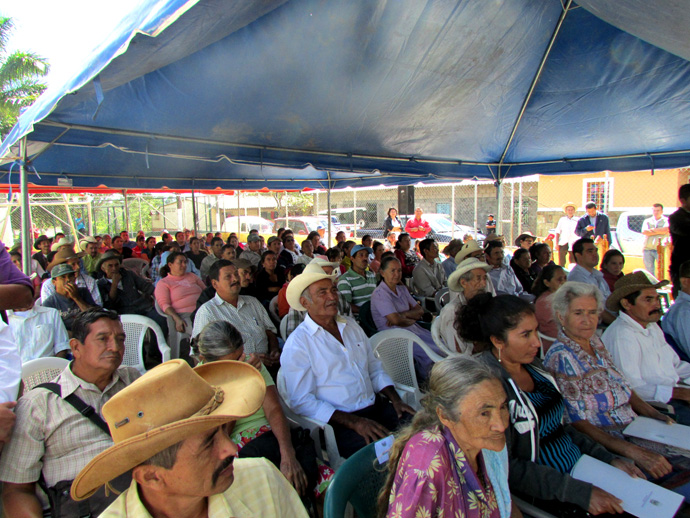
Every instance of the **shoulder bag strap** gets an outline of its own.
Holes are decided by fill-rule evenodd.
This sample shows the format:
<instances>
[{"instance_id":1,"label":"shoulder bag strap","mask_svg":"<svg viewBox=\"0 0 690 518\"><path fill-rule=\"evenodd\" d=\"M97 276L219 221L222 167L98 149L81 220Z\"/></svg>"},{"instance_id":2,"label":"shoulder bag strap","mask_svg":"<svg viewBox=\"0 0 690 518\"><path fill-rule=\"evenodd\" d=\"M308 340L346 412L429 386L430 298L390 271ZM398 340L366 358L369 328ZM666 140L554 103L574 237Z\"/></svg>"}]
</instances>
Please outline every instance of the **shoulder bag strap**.
<instances>
[{"instance_id":1,"label":"shoulder bag strap","mask_svg":"<svg viewBox=\"0 0 690 518\"><path fill-rule=\"evenodd\" d=\"M82 415L96 425L105 433L110 436L110 431L108 426L106 423L95 410L95 409L86 403L74 393L70 394L66 397L62 397L60 384L55 383L44 383L36 386L35 388L44 388L56 394L73 407Z\"/></svg>"}]
</instances>

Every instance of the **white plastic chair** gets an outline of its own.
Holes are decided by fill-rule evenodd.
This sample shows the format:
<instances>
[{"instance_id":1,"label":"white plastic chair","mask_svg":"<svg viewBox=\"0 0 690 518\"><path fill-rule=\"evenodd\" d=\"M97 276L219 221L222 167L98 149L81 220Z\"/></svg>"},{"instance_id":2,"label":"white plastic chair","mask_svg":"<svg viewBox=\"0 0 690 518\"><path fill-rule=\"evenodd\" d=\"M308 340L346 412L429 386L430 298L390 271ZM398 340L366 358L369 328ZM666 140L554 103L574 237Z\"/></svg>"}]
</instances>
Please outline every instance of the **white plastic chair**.
<instances>
[{"instance_id":1,"label":"white plastic chair","mask_svg":"<svg viewBox=\"0 0 690 518\"><path fill-rule=\"evenodd\" d=\"M191 313L182 313L178 315L185 321L186 329L184 333L180 333L176 328L174 319L165 313L154 298L154 305L157 313L167 319L168 329L168 345L171 351L171 359L179 358L180 354L180 343L186 338L191 340L191 333L193 328L193 324L191 320Z\"/></svg>"},{"instance_id":2,"label":"white plastic chair","mask_svg":"<svg viewBox=\"0 0 690 518\"><path fill-rule=\"evenodd\" d=\"M543 359L545 354L544 351L543 340L548 340L552 343L556 341L557 339L558 338L548 336L543 333L539 331L538 330L538 335L540 339L540 351L539 355L540 359Z\"/></svg>"},{"instance_id":3,"label":"white plastic chair","mask_svg":"<svg viewBox=\"0 0 690 518\"><path fill-rule=\"evenodd\" d=\"M126 335L124 356L122 364L137 368L142 374L146 372L144 361L144 341L147 329L151 329L154 332L162 358L162 361L165 362L171 359L171 350L166 341L161 328L155 321L147 317L133 314L124 314L119 317Z\"/></svg>"},{"instance_id":4,"label":"white plastic chair","mask_svg":"<svg viewBox=\"0 0 690 518\"><path fill-rule=\"evenodd\" d=\"M284 413L288 421L294 424L310 431L310 434L315 443L317 454L321 460L327 460L331 468L335 470L346 460L340 456L335 437L334 431L331 425L303 416L298 415L290 408L286 402L287 398L287 390L284 378L280 369L279 370L276 377L276 385L280 398L280 402ZM322 446L320 432L322 429L325 443ZM326 452L327 459L324 459L323 452Z\"/></svg>"},{"instance_id":5,"label":"white plastic chair","mask_svg":"<svg viewBox=\"0 0 690 518\"><path fill-rule=\"evenodd\" d=\"M132 271L143 278L144 276L143 270L148 264L146 260L139 258L134 257L130 258L123 259L122 266L126 269Z\"/></svg>"},{"instance_id":6,"label":"white plastic chair","mask_svg":"<svg viewBox=\"0 0 690 518\"><path fill-rule=\"evenodd\" d=\"M433 339L438 348L449 356L459 355L453 344L453 346L446 343L440 331L440 327L441 319L437 317L432 321L431 330L432 339Z\"/></svg>"},{"instance_id":7,"label":"white plastic chair","mask_svg":"<svg viewBox=\"0 0 690 518\"><path fill-rule=\"evenodd\" d=\"M422 396L415 373L413 351L414 345L419 345L433 362L442 361L442 357L435 353L418 337L409 331L402 329L390 329L375 334L370 340L374 355L381 360L385 370L394 382L397 390L405 392L403 399L409 404L417 409L420 408L420 400ZM411 396L414 401L409 401Z\"/></svg>"},{"instance_id":8,"label":"white plastic chair","mask_svg":"<svg viewBox=\"0 0 690 518\"><path fill-rule=\"evenodd\" d=\"M42 357L25 362L22 366L21 371L21 376L23 384L23 392L27 392L36 386L43 383L50 382L60 374L70 362L66 359L57 357Z\"/></svg>"},{"instance_id":9,"label":"white plastic chair","mask_svg":"<svg viewBox=\"0 0 690 518\"><path fill-rule=\"evenodd\" d=\"M288 319L287 315L281 319L279 329L281 337L284 341L287 340L287 329Z\"/></svg>"},{"instance_id":10,"label":"white plastic chair","mask_svg":"<svg viewBox=\"0 0 690 518\"><path fill-rule=\"evenodd\" d=\"M269 314L274 323L275 324L279 325L281 321L278 311L278 297L276 294L270 301L268 307Z\"/></svg>"},{"instance_id":11,"label":"white plastic chair","mask_svg":"<svg viewBox=\"0 0 690 518\"><path fill-rule=\"evenodd\" d=\"M438 314L441 310L450 300L450 294L449 289L450 288L446 287L439 290L435 293L434 298Z\"/></svg>"}]
</instances>

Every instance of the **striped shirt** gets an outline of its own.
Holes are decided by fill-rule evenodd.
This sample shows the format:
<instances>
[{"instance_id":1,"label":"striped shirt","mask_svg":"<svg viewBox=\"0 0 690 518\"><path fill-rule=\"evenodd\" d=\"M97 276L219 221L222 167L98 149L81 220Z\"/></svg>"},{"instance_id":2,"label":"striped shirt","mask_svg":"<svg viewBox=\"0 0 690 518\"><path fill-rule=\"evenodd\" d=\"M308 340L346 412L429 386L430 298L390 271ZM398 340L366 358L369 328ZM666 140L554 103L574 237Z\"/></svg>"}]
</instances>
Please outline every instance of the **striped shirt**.
<instances>
[{"instance_id":1,"label":"striped shirt","mask_svg":"<svg viewBox=\"0 0 690 518\"><path fill-rule=\"evenodd\" d=\"M307 513L296 492L285 478L272 463L262 458L244 458L233 461L234 481L225 492L208 496L208 518L247 518L251 517L274 518L282 517L307 518ZM136 481L132 481L131 486L116 499L99 517L103 518L150 518L151 515L140 499Z\"/></svg>"},{"instance_id":2,"label":"striped shirt","mask_svg":"<svg viewBox=\"0 0 690 518\"><path fill-rule=\"evenodd\" d=\"M357 306L360 306L371 299L371 296L376 287L376 277L374 273L368 270L365 271L365 276L360 275L350 268L340 277L337 285L338 291L342 293L348 302Z\"/></svg>"},{"instance_id":3,"label":"striped shirt","mask_svg":"<svg viewBox=\"0 0 690 518\"><path fill-rule=\"evenodd\" d=\"M254 297L240 295L236 307L222 299L217 293L214 298L204 304L198 309L194 322L192 337L197 336L208 323L216 321L227 321L237 328L243 337L245 353L249 354L253 353L264 354L268 352L268 339L265 331L270 331L277 335L276 329L263 305Z\"/></svg>"},{"instance_id":4,"label":"striped shirt","mask_svg":"<svg viewBox=\"0 0 690 518\"><path fill-rule=\"evenodd\" d=\"M563 473L569 473L572 468L582 455L580 449L573 442L571 438L565 431L562 423L565 409L563 397L553 384L536 370L527 365L526 367L534 382L534 391L525 393L534 407L539 419L539 456L537 463L555 468Z\"/></svg>"},{"instance_id":5,"label":"striped shirt","mask_svg":"<svg viewBox=\"0 0 690 518\"><path fill-rule=\"evenodd\" d=\"M42 388L36 388L21 396L15 410L17 417L11 440L5 445L0 458L0 481L18 484L38 482L41 471L49 488L61 481L73 480L84 466L95 456L114 444L112 439L68 403L54 393ZM101 407L114 395L140 376L139 371L131 367L121 367L113 373L113 379L102 392L94 385L79 378L71 372L71 362L54 381L60 385L63 397L73 393L93 408L102 416Z\"/></svg>"}]
</instances>

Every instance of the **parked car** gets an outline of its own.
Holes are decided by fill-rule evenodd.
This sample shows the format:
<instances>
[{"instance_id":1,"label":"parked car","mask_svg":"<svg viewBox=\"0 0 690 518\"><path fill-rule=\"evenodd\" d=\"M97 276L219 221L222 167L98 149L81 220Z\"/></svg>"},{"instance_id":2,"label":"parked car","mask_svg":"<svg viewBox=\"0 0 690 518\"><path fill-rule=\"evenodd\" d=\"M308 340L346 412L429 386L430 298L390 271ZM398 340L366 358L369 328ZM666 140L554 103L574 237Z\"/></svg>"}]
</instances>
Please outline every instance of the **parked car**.
<instances>
[{"instance_id":1,"label":"parked car","mask_svg":"<svg viewBox=\"0 0 690 518\"><path fill-rule=\"evenodd\" d=\"M221 227L221 235L225 241L232 232L236 233L240 242L245 243L250 230L257 229L266 241L273 233L273 222L258 216L234 216L226 218ZM239 234L238 231L238 224L239 226Z\"/></svg>"},{"instance_id":2,"label":"parked car","mask_svg":"<svg viewBox=\"0 0 690 518\"><path fill-rule=\"evenodd\" d=\"M455 232L453 232L453 224L449 217L445 214L425 213L422 218L427 221L431 227L431 231L428 236L433 238L439 242L450 242L451 239L462 239L465 234L472 234L481 246L485 238L484 234L477 230L475 236L475 231L472 227L465 225L455 224ZM383 224L377 228L367 228L357 229L357 238L367 234L371 235L373 239L383 240ZM409 218L414 218L414 215L399 216L404 226Z\"/></svg>"},{"instance_id":3,"label":"parked car","mask_svg":"<svg viewBox=\"0 0 690 518\"><path fill-rule=\"evenodd\" d=\"M642 253L646 237L641 232L643 221L652 216L651 209L647 210L631 211L624 212L619 216L615 230L615 235L612 234L613 246L621 251L626 257L631 256L642 256ZM664 216L668 217L671 214L677 209L671 208L669 209L664 209Z\"/></svg>"}]
</instances>

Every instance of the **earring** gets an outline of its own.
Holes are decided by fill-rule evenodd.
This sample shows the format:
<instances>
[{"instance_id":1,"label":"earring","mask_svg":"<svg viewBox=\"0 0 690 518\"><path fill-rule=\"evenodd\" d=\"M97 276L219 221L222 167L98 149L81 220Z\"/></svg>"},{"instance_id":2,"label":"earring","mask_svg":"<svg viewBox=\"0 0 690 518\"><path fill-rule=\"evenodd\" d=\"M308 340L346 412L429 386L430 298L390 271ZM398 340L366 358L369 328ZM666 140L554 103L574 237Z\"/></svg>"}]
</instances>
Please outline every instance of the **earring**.
<instances>
[{"instance_id":1,"label":"earring","mask_svg":"<svg viewBox=\"0 0 690 518\"><path fill-rule=\"evenodd\" d=\"M501 357L501 350L499 347L498 352L498 360L500 364L502 362Z\"/></svg>"}]
</instances>

